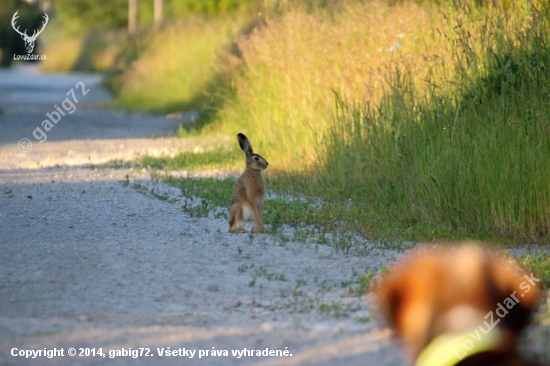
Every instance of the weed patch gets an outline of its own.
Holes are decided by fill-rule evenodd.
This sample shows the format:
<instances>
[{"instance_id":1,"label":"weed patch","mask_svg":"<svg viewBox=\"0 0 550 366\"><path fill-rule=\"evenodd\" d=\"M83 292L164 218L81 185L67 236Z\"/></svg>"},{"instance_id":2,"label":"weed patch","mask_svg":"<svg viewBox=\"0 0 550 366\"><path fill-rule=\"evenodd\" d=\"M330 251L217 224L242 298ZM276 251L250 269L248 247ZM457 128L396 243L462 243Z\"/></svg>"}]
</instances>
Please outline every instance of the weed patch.
<instances>
[{"instance_id":1,"label":"weed patch","mask_svg":"<svg viewBox=\"0 0 550 366\"><path fill-rule=\"evenodd\" d=\"M528 255L522 258L517 258L520 264L521 264L528 270L532 271L535 275L547 289L550 288L550 253L541 251L536 254L532 256Z\"/></svg>"}]
</instances>

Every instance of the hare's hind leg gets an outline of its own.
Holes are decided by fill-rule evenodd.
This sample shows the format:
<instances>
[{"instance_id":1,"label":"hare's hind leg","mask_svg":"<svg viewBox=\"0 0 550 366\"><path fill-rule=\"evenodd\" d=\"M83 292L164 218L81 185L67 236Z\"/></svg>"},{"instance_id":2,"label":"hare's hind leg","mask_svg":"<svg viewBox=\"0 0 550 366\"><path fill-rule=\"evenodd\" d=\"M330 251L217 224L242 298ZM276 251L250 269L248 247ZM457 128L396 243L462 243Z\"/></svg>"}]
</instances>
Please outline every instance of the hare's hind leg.
<instances>
[{"instance_id":1,"label":"hare's hind leg","mask_svg":"<svg viewBox=\"0 0 550 366\"><path fill-rule=\"evenodd\" d=\"M251 231L254 233L263 233L264 231L262 219L261 214L261 210L259 206L257 205L253 205L253 210L256 227Z\"/></svg>"},{"instance_id":2,"label":"hare's hind leg","mask_svg":"<svg viewBox=\"0 0 550 366\"><path fill-rule=\"evenodd\" d=\"M237 204L233 204L231 208L230 218L229 222L230 226L229 232L234 233L244 232L246 230L242 227L237 227L238 223L243 221L243 212L242 207Z\"/></svg>"}]
</instances>

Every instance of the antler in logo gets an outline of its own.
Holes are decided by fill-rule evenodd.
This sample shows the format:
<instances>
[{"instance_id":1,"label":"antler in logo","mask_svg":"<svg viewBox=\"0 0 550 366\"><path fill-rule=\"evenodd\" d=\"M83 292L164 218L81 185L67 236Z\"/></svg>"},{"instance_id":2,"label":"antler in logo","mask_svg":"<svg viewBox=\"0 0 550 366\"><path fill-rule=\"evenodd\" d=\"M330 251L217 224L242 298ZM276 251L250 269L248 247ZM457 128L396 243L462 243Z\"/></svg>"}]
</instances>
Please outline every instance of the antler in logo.
<instances>
[{"instance_id":1,"label":"antler in logo","mask_svg":"<svg viewBox=\"0 0 550 366\"><path fill-rule=\"evenodd\" d=\"M47 14L44 14L44 19L42 28L40 31L34 30L32 36L27 36L27 29L23 32L19 31L19 27L16 28L15 20L19 17L17 10L12 19L11 24L14 30L19 33L25 42L25 47L28 54L32 53L35 45L36 40L39 34L43 31L47 24L49 19Z\"/></svg>"}]
</instances>

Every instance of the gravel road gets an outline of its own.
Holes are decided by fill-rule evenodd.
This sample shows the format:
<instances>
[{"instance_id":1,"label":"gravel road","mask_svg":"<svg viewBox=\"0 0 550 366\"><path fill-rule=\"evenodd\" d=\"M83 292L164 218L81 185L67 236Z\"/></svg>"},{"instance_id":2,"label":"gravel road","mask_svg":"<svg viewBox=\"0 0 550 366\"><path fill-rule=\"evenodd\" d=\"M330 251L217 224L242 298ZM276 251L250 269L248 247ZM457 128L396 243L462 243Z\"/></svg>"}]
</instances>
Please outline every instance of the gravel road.
<instances>
[{"instance_id":1,"label":"gravel road","mask_svg":"<svg viewBox=\"0 0 550 366\"><path fill-rule=\"evenodd\" d=\"M359 296L343 285L369 270L376 271L388 265L399 253L372 245L369 255L343 254L328 246L293 241L270 235L229 234L225 219L191 217L181 210L183 198L178 190L150 179L148 171L110 168L100 165L113 159L130 160L140 153L166 154L199 148L197 140L170 138L179 124L189 122L196 115L189 113L170 118L109 110L103 106L111 97L100 87L101 77L87 74L41 75L34 66L0 71L0 265L0 365L188 365L405 365L389 330L378 325L367 295ZM72 114L67 113L46 133L48 139L42 143L32 134L65 99L74 87L78 101ZM64 349L64 357L29 359L11 355L14 351ZM232 350L287 350L287 357L232 356ZM158 356L162 352L182 349L196 351L194 356ZM84 97L76 85L81 81L89 91ZM168 194L169 200L159 200L151 191ZM131 357L142 348L152 356ZM100 348L106 356L84 356ZM68 356L69 348L77 349L77 356ZM548 335L533 337L544 344Z\"/></svg>"},{"instance_id":2,"label":"gravel road","mask_svg":"<svg viewBox=\"0 0 550 366\"><path fill-rule=\"evenodd\" d=\"M295 242L268 235L229 234L224 219L191 217L183 212L180 192L162 183L151 181L149 172L96 167L112 159L131 160L139 153L166 154L197 148L197 141L170 137L181 122L191 121L194 113L183 114L174 119L105 109L102 105L111 98L100 86L101 77L85 74L41 75L34 66L0 71L0 264L0 365L86 365L90 364L173 365L187 364L332 365L402 365L402 360L388 330L377 327L367 306L368 296L358 296L342 285L368 270L377 270L389 263L397 253L375 249L367 256L349 255L334 251L330 246ZM10 355L14 347L18 350L64 348L64 357L27 359ZM228 356L178 357L158 356L159 350L228 350ZM292 357L234 356L231 350L288 350ZM109 352L149 347L153 356L109 358ZM102 349L106 356L67 356L70 347ZM48 132L41 125L56 110L56 106L66 113ZM61 105L74 89L77 100L73 114L69 104ZM42 144L32 133L40 126L48 138ZM171 200L160 200L149 193L153 190L169 194ZM33 145L27 153L28 143L18 144L25 137ZM139 183L144 189L133 189L134 183ZM128 174L131 184L123 184Z\"/></svg>"}]
</instances>

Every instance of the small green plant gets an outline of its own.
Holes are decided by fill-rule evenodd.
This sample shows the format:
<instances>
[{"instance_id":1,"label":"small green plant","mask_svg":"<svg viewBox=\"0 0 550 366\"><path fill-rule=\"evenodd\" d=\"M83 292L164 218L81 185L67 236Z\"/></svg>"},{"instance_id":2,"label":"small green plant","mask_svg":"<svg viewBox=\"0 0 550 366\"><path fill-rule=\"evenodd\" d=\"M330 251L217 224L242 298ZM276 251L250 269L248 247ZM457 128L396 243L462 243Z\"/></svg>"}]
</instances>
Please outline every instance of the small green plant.
<instances>
[{"instance_id":1,"label":"small green plant","mask_svg":"<svg viewBox=\"0 0 550 366\"><path fill-rule=\"evenodd\" d=\"M319 306L319 311L324 314L331 315L337 318L348 316L351 309L351 308L342 305L341 303L337 302L331 302L329 303L321 303Z\"/></svg>"},{"instance_id":2,"label":"small green plant","mask_svg":"<svg viewBox=\"0 0 550 366\"><path fill-rule=\"evenodd\" d=\"M517 258L520 264L521 264L528 270L533 272L535 277L541 280L541 284L547 288L550 288L550 254L546 252L540 251L533 255L534 256L528 255L522 258Z\"/></svg>"},{"instance_id":3,"label":"small green plant","mask_svg":"<svg viewBox=\"0 0 550 366\"><path fill-rule=\"evenodd\" d=\"M363 294L369 290L371 286L372 282L374 278L374 274L373 272L369 270L369 271L360 277L359 276L358 283L359 285L357 291L358 294Z\"/></svg>"},{"instance_id":4,"label":"small green plant","mask_svg":"<svg viewBox=\"0 0 550 366\"><path fill-rule=\"evenodd\" d=\"M344 288L348 288L350 294L360 296L366 293L370 289L373 280L375 276L373 272L369 270L369 271L357 278L357 272L353 271L351 276L355 278L348 281L342 281L340 285Z\"/></svg>"},{"instance_id":5,"label":"small green plant","mask_svg":"<svg viewBox=\"0 0 550 366\"><path fill-rule=\"evenodd\" d=\"M254 267L254 266L253 262L251 265L243 264L238 267L238 273L244 273L245 271Z\"/></svg>"},{"instance_id":6,"label":"small green plant","mask_svg":"<svg viewBox=\"0 0 550 366\"><path fill-rule=\"evenodd\" d=\"M293 240L301 242L306 242L308 238L314 234L314 230L306 228L302 228L298 227L294 229L294 233Z\"/></svg>"},{"instance_id":7,"label":"small green plant","mask_svg":"<svg viewBox=\"0 0 550 366\"><path fill-rule=\"evenodd\" d=\"M168 193L164 193L160 194L154 191L156 190L154 188L150 191L153 196L162 201L167 201L171 198L170 197Z\"/></svg>"},{"instance_id":8,"label":"small green plant","mask_svg":"<svg viewBox=\"0 0 550 366\"><path fill-rule=\"evenodd\" d=\"M284 274L268 273L266 268L262 266L261 266L254 269L255 273L255 276L260 277L264 277L269 281L275 280L276 281L281 281L285 282L286 278Z\"/></svg>"},{"instance_id":9,"label":"small green plant","mask_svg":"<svg viewBox=\"0 0 550 366\"><path fill-rule=\"evenodd\" d=\"M186 198L182 207L183 212L187 213L193 217L208 217L211 210L211 207L207 199L201 199L199 204L195 204L191 201Z\"/></svg>"}]
</instances>

